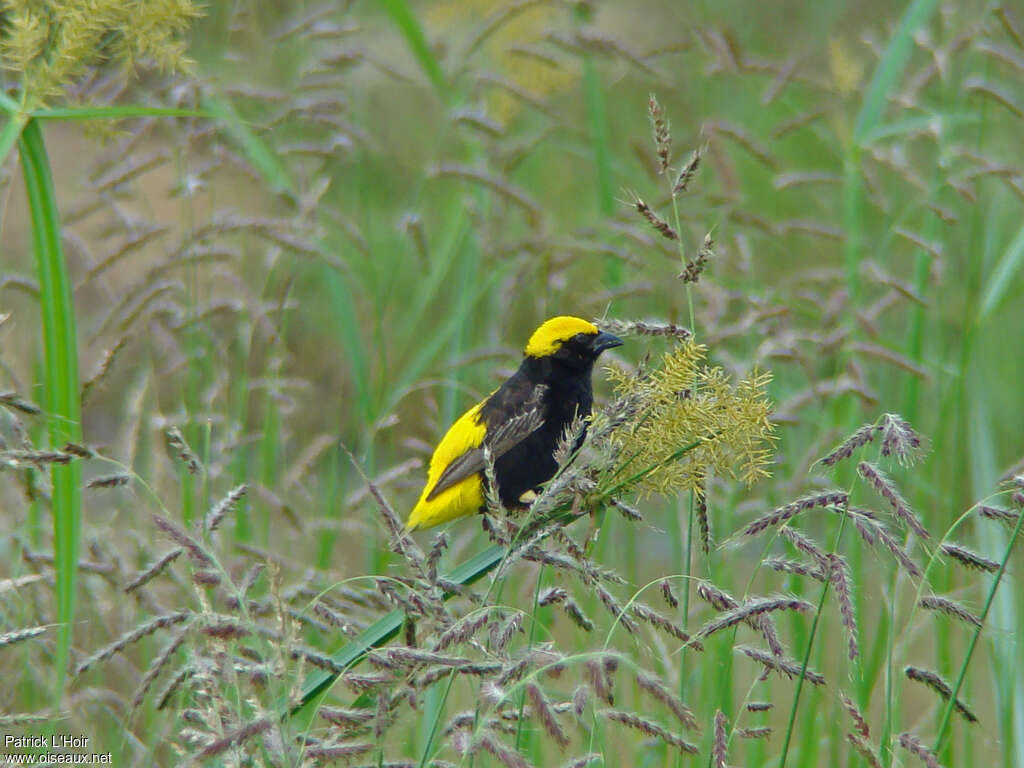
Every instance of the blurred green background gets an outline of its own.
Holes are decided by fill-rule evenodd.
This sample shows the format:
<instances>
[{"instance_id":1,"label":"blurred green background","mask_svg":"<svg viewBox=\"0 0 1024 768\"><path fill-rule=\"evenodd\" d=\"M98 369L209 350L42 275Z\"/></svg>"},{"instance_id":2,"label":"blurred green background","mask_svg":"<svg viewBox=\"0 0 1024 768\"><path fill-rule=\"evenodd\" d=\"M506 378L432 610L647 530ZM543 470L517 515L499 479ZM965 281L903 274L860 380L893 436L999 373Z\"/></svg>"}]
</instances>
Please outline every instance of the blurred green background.
<instances>
[{"instance_id":1,"label":"blurred green background","mask_svg":"<svg viewBox=\"0 0 1024 768\"><path fill-rule=\"evenodd\" d=\"M341 445L347 446L403 516L419 493L431 447L455 417L512 372L531 329L555 314L691 322L711 361L738 377L757 367L771 370L779 440L773 477L748 490L724 477L710 485L713 552L693 569L737 595L803 587L756 571L764 544L732 537L750 519L811 489L835 484L815 461L858 425L896 411L928 439L926 460L892 473L937 540L974 503L1024 467L1020 345L1024 321L1024 172L1019 164L1024 106L1024 8L996 3L723 3L385 2L210 4L190 34L195 76L143 72L126 82L101 66L70 88L68 103L137 103L198 109L207 117L131 120L103 127L50 123L46 130L74 295L83 382L83 432L86 443L135 472L186 526L237 483L249 483L250 494L226 524L225 542L272 552L289 573L331 581L387 571L392 559L375 509ZM863 641L876 666L847 672L840 629L831 621L811 665L852 688L866 712L883 705L886 652L906 643L946 677L955 676L969 636L955 627L898 623L888 611L914 590L889 575L891 564L861 550L850 554ZM956 765L1024 765L1024 675L1019 644L1024 608L1020 590L1008 583L995 600L966 688L983 721L944 755ZM42 356L27 207L13 154L0 169L0 388L39 402ZM642 527L608 516L598 553L637 587L680 570L688 501L642 499ZM132 571L162 551L142 510L154 505L148 491L87 491L83 497L83 558ZM37 572L50 545L45 473L10 471L0 478L1 579ZM147 764L154 733L118 741L119 708L96 691L132 691L145 655L98 682L80 683L80 730L104 734L131 764ZM82 573L73 646L86 654L132 626L139 611L100 588L104 571ZM804 701L795 765L847 764L837 696L815 692ZM0 656L9 712L41 707L51 680L40 650ZM703 147L701 170L672 210L671 178L659 176L647 104L655 93L671 123L673 168ZM691 294L678 279L681 254L634 210L638 197L679 228L684 255L692 255L710 231L715 255ZM0 593L9 626L46 623L47 596ZM926 735L937 723L935 698L915 687L902 700L903 722ZM31 418L0 410L3 439L45 445L45 429ZM164 447L163 430L179 426L205 468L190 476ZM998 560L1009 537L995 528L966 527L955 535ZM451 564L479 550L485 540L474 521L452 525ZM980 608L978 581L946 569L931 582ZM629 367L668 343L637 336L611 356ZM727 641L693 675L704 682L729 680ZM738 705L747 682L707 694L706 707ZM780 747L772 740L751 745L745 764L763 765ZM525 573L503 597L528 603L536 580ZM812 520L807 529L828 541L834 520ZM150 711L145 722L159 733L173 724ZM794 620L795 649L808 629ZM112 471L98 462L85 479Z\"/></svg>"}]
</instances>

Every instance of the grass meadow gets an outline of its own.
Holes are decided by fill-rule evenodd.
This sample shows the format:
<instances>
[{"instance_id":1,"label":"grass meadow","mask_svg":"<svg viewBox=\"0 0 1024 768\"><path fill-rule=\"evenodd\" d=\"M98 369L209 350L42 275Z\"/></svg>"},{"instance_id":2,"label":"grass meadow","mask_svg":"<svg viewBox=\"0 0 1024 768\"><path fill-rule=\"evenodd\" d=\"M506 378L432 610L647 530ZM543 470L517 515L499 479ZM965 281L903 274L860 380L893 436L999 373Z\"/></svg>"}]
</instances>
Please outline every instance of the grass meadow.
<instances>
[{"instance_id":1,"label":"grass meadow","mask_svg":"<svg viewBox=\"0 0 1024 768\"><path fill-rule=\"evenodd\" d=\"M6 755L38 755L56 765L60 736L89 739L69 750L124 766L778 766L1024 766L1024 598L1015 546L1024 516L1024 300L1024 7L1011 2L638 3L474 0L234 3L3 0L0 9L0 716ZM493 498L481 515L410 535L401 525L422 487L431 450L452 420L510 375L533 328L554 314L582 315L626 340L595 369L596 412L581 450L560 452L560 470L527 512L503 510Z\"/></svg>"}]
</instances>

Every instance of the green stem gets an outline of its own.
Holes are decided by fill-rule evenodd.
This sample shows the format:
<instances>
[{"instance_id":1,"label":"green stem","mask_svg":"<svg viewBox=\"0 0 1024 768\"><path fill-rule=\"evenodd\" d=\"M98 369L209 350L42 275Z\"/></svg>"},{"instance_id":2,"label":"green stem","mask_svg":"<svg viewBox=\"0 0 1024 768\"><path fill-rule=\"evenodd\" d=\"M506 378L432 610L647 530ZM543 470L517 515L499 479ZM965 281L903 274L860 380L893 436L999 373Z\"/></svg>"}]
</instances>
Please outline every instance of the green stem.
<instances>
[{"instance_id":1,"label":"green stem","mask_svg":"<svg viewBox=\"0 0 1024 768\"><path fill-rule=\"evenodd\" d=\"M531 649L535 638L537 621L537 611L540 593L544 572L544 566L542 563L539 568L536 582L531 615L530 629L528 639L527 652L529 653ZM521 743L523 720L523 713L525 705L526 696L525 691L520 694L520 698L516 733L515 748L517 752L521 750Z\"/></svg>"},{"instance_id":2,"label":"green stem","mask_svg":"<svg viewBox=\"0 0 1024 768\"><path fill-rule=\"evenodd\" d=\"M690 491L686 541L683 555L684 559L684 589L682 597L682 627L684 632L688 632L688 621L690 601L690 579L692 563L692 538L694 519L694 505L695 493ZM679 675L679 699L685 701L686 670L686 653L689 645L684 645L680 652ZM676 766L682 766L682 754L677 754Z\"/></svg>"},{"instance_id":3,"label":"green stem","mask_svg":"<svg viewBox=\"0 0 1024 768\"><path fill-rule=\"evenodd\" d=\"M49 161L42 133L36 120L31 119L26 122L18 141L33 230L33 243L39 278L45 364L44 392L48 416L51 446L58 448L69 442L81 443L81 426L76 325L69 277L62 248L60 219ZM55 685L55 710L60 708L71 644L80 533L80 468L77 461L64 465L53 464L51 470L58 630L54 662L57 677Z\"/></svg>"},{"instance_id":4,"label":"green stem","mask_svg":"<svg viewBox=\"0 0 1024 768\"><path fill-rule=\"evenodd\" d=\"M681 230L677 198L676 194L673 192L671 196L675 230L678 234L679 238L677 241L681 269L686 269L686 264L685 250L682 240L682 230ZM696 334L695 315L691 284L688 283L685 285L691 333Z\"/></svg>"},{"instance_id":5,"label":"green stem","mask_svg":"<svg viewBox=\"0 0 1024 768\"><path fill-rule=\"evenodd\" d=\"M998 570L991 584L982 613L980 617L981 621L973 634L951 695L948 700L940 724L933 751L938 754L944 746L951 715L960 690L965 678L967 670L1005 570L1017 538L1024 522L1024 509L1021 509Z\"/></svg>"},{"instance_id":6,"label":"green stem","mask_svg":"<svg viewBox=\"0 0 1024 768\"><path fill-rule=\"evenodd\" d=\"M797 684L792 707L790 713L783 747L779 762L779 768L784 768L792 735L795 725L800 697L820 619L824 608L824 604L829 591L830 581L827 577L824 582L808 640ZM832 552L838 551L847 516L845 507L840 518L839 526Z\"/></svg>"},{"instance_id":7,"label":"green stem","mask_svg":"<svg viewBox=\"0 0 1024 768\"><path fill-rule=\"evenodd\" d=\"M442 699L437 708L431 728L419 762L419 768L423 768L427 765L437 731L441 720L441 715L453 684L457 672L454 669L449 676L447 685L444 692Z\"/></svg>"}]
</instances>

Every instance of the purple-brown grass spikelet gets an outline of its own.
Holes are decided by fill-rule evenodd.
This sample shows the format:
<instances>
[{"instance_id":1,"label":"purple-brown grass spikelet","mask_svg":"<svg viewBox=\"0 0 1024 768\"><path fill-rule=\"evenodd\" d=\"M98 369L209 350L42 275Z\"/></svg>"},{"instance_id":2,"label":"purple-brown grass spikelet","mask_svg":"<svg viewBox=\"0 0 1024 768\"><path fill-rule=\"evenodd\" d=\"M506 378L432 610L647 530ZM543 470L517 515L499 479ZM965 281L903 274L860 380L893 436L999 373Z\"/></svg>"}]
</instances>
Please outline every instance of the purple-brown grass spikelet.
<instances>
[{"instance_id":1,"label":"purple-brown grass spikelet","mask_svg":"<svg viewBox=\"0 0 1024 768\"><path fill-rule=\"evenodd\" d=\"M917 578L921 578L921 573L920 569L898 542L884 527L879 526L876 532L880 541L888 548L902 568L912 577Z\"/></svg>"},{"instance_id":2,"label":"purple-brown grass spikelet","mask_svg":"<svg viewBox=\"0 0 1024 768\"><path fill-rule=\"evenodd\" d=\"M714 736L712 748L712 760L715 768L727 768L728 752L728 747L727 718L720 709L716 711L714 721Z\"/></svg>"},{"instance_id":3,"label":"purple-brown grass spikelet","mask_svg":"<svg viewBox=\"0 0 1024 768\"><path fill-rule=\"evenodd\" d=\"M943 597L937 596L925 596L920 599L919 604L922 608L946 614L974 627L981 627L982 623L981 619L958 603Z\"/></svg>"},{"instance_id":4,"label":"purple-brown grass spikelet","mask_svg":"<svg viewBox=\"0 0 1024 768\"><path fill-rule=\"evenodd\" d=\"M749 739L765 739L770 737L773 729L769 726L760 726L758 727L739 728L735 730L735 734L738 738Z\"/></svg>"},{"instance_id":5,"label":"purple-brown grass spikelet","mask_svg":"<svg viewBox=\"0 0 1024 768\"><path fill-rule=\"evenodd\" d=\"M636 617L661 630L670 636L699 651L703 650L703 646L674 622L645 605L637 602L631 606L631 610Z\"/></svg>"},{"instance_id":6,"label":"purple-brown grass spikelet","mask_svg":"<svg viewBox=\"0 0 1024 768\"><path fill-rule=\"evenodd\" d=\"M345 709L334 707L321 706L317 712L320 717L332 724L347 730L356 729L367 725L374 718L375 713L368 709Z\"/></svg>"},{"instance_id":7,"label":"purple-brown grass spikelet","mask_svg":"<svg viewBox=\"0 0 1024 768\"><path fill-rule=\"evenodd\" d=\"M96 452L88 446L72 442L66 442L61 450L66 453L69 453L79 458L86 459L96 458Z\"/></svg>"},{"instance_id":8,"label":"purple-brown grass spikelet","mask_svg":"<svg viewBox=\"0 0 1024 768\"><path fill-rule=\"evenodd\" d=\"M656 150L658 158L658 174L663 175L668 169L671 158L671 136L668 122L662 107L653 93L649 97L649 115L651 120Z\"/></svg>"},{"instance_id":9,"label":"purple-brown grass spikelet","mask_svg":"<svg viewBox=\"0 0 1024 768\"><path fill-rule=\"evenodd\" d=\"M238 728L206 746L196 757L205 759L222 753L241 744L251 738L270 729L272 725L270 718L262 718Z\"/></svg>"},{"instance_id":10,"label":"purple-brown grass spikelet","mask_svg":"<svg viewBox=\"0 0 1024 768\"><path fill-rule=\"evenodd\" d=\"M568 593L565 589L558 587L552 587L547 589L539 596L538 605L543 607L548 605L559 604L568 598Z\"/></svg>"},{"instance_id":11,"label":"purple-brown grass spikelet","mask_svg":"<svg viewBox=\"0 0 1024 768\"><path fill-rule=\"evenodd\" d=\"M189 612L183 611L158 616L125 633L112 643L102 648L81 662L74 672L74 676L80 676L98 662L110 659L113 655L143 638L152 634L161 629L171 627L186 621L193 615Z\"/></svg>"},{"instance_id":12,"label":"purple-brown grass spikelet","mask_svg":"<svg viewBox=\"0 0 1024 768\"><path fill-rule=\"evenodd\" d=\"M861 507L847 506L846 511L847 517L852 521L860 536L863 541L870 546L877 544L879 538L878 533L878 529L881 525L875 512Z\"/></svg>"},{"instance_id":13,"label":"purple-brown grass spikelet","mask_svg":"<svg viewBox=\"0 0 1024 768\"><path fill-rule=\"evenodd\" d=\"M172 563L185 551L183 547L176 547L166 553L158 559L148 568L139 573L129 584L124 587L125 593L130 593L140 588L146 584L161 573L166 567Z\"/></svg>"},{"instance_id":14,"label":"purple-brown grass spikelet","mask_svg":"<svg viewBox=\"0 0 1024 768\"><path fill-rule=\"evenodd\" d=\"M829 566L828 561L828 555L814 540L795 529L789 526L784 526L779 529L780 536L788 541L798 550L811 557L822 569L827 576Z\"/></svg>"},{"instance_id":15,"label":"purple-brown grass spikelet","mask_svg":"<svg viewBox=\"0 0 1024 768\"><path fill-rule=\"evenodd\" d=\"M590 764L602 759L602 755L598 753L591 753L572 759L562 767L565 768L587 768Z\"/></svg>"},{"instance_id":16,"label":"purple-brown grass spikelet","mask_svg":"<svg viewBox=\"0 0 1024 768\"><path fill-rule=\"evenodd\" d=\"M442 651L454 645L461 645L471 638L492 619L489 610L481 610L478 614L465 617L454 624L439 636L434 647L434 651Z\"/></svg>"},{"instance_id":17,"label":"purple-brown grass spikelet","mask_svg":"<svg viewBox=\"0 0 1024 768\"><path fill-rule=\"evenodd\" d=\"M660 234L665 238L672 241L679 241L679 235L673 227L656 213L651 208L643 199L637 197L634 203L634 206L638 213Z\"/></svg>"},{"instance_id":18,"label":"purple-brown grass spikelet","mask_svg":"<svg viewBox=\"0 0 1024 768\"><path fill-rule=\"evenodd\" d=\"M791 679L800 675L802 666L798 661L776 657L756 648L740 645L735 648L740 651L756 662L761 664L769 671L775 671L786 676ZM820 674L808 668L804 671L804 678L809 682L815 685L825 685L825 678Z\"/></svg>"},{"instance_id":19,"label":"purple-brown grass spikelet","mask_svg":"<svg viewBox=\"0 0 1024 768\"><path fill-rule=\"evenodd\" d=\"M527 683L526 688L527 697L543 728L554 741L563 749L569 744L569 739L562 728L550 703L540 687L533 683Z\"/></svg>"},{"instance_id":20,"label":"purple-brown grass spikelet","mask_svg":"<svg viewBox=\"0 0 1024 768\"><path fill-rule=\"evenodd\" d=\"M0 635L0 648L6 647L38 636L46 632L50 628L46 626L38 626L29 628L19 629Z\"/></svg>"},{"instance_id":21,"label":"purple-brown grass spikelet","mask_svg":"<svg viewBox=\"0 0 1024 768\"><path fill-rule=\"evenodd\" d=\"M699 169L705 149L702 147L693 151L687 161L680 170L673 185L672 194L674 198L686 191L691 181Z\"/></svg>"},{"instance_id":22,"label":"purple-brown grass spikelet","mask_svg":"<svg viewBox=\"0 0 1024 768\"><path fill-rule=\"evenodd\" d=\"M662 726L650 720L631 713L608 709L601 712L604 717L627 726L645 735L656 739L685 753L694 754L698 752L697 747L674 734Z\"/></svg>"},{"instance_id":23,"label":"purple-brown grass spikelet","mask_svg":"<svg viewBox=\"0 0 1024 768\"><path fill-rule=\"evenodd\" d=\"M586 708L589 698L589 688L585 685L579 685L575 690L572 697L572 703L573 711L577 718L582 718Z\"/></svg>"},{"instance_id":24,"label":"purple-brown grass spikelet","mask_svg":"<svg viewBox=\"0 0 1024 768\"><path fill-rule=\"evenodd\" d=\"M39 466L58 464L64 465L70 463L75 456L73 454L61 451L16 450L0 450L0 469L5 465L19 467L28 464Z\"/></svg>"},{"instance_id":25,"label":"purple-brown grass spikelet","mask_svg":"<svg viewBox=\"0 0 1024 768\"><path fill-rule=\"evenodd\" d=\"M829 573L829 579L837 598L840 609L841 622L848 635L848 656L851 661L859 657L859 648L857 638L857 624L851 594L851 579L848 565L845 559L838 555L832 553L829 557L830 564Z\"/></svg>"},{"instance_id":26,"label":"purple-brown grass spikelet","mask_svg":"<svg viewBox=\"0 0 1024 768\"><path fill-rule=\"evenodd\" d=\"M990 520L994 520L1009 525L1015 525L1020 513L1015 511L986 505L979 505L976 509L977 513L982 517Z\"/></svg>"},{"instance_id":27,"label":"purple-brown grass spikelet","mask_svg":"<svg viewBox=\"0 0 1024 768\"><path fill-rule=\"evenodd\" d=\"M953 694L952 688L937 673L914 666L907 666L904 671L906 678L921 683L930 688L944 700L949 701ZM966 720L971 723L977 723L978 719L970 709L957 698L953 703L954 709Z\"/></svg>"},{"instance_id":28,"label":"purple-brown grass spikelet","mask_svg":"<svg viewBox=\"0 0 1024 768\"><path fill-rule=\"evenodd\" d=\"M585 663L584 668L585 676L596 697L610 705L614 705L614 696L612 688L612 681L603 664L597 660L591 660Z\"/></svg>"},{"instance_id":29,"label":"purple-brown grass spikelet","mask_svg":"<svg viewBox=\"0 0 1024 768\"><path fill-rule=\"evenodd\" d=\"M128 336L122 336L115 345L106 351L95 371L82 385L80 398L83 404L88 399L95 386L100 383L109 371L118 355L128 341Z\"/></svg>"},{"instance_id":30,"label":"purple-brown grass spikelet","mask_svg":"<svg viewBox=\"0 0 1024 768\"><path fill-rule=\"evenodd\" d=\"M35 726L54 721L54 714L47 712L42 714L28 713L6 714L0 714L0 727L5 728L23 728L29 726Z\"/></svg>"},{"instance_id":31,"label":"purple-brown grass spikelet","mask_svg":"<svg viewBox=\"0 0 1024 768\"><path fill-rule=\"evenodd\" d=\"M204 547L176 523L161 515L154 513L153 518L154 522L159 529L186 551L189 557L197 567L209 569L214 568L214 560Z\"/></svg>"},{"instance_id":32,"label":"purple-brown grass spikelet","mask_svg":"<svg viewBox=\"0 0 1024 768\"><path fill-rule=\"evenodd\" d=\"M912 463L921 447L921 438L906 420L897 414L887 413L883 415L881 423L878 428L882 435L881 455L886 457L893 456L902 464Z\"/></svg>"},{"instance_id":33,"label":"purple-brown grass spikelet","mask_svg":"<svg viewBox=\"0 0 1024 768\"><path fill-rule=\"evenodd\" d=\"M701 637L706 637L745 621L753 619L775 611L788 610L804 612L813 610L813 606L806 601L793 597L770 597L750 600L706 623L697 634Z\"/></svg>"},{"instance_id":34,"label":"purple-brown grass spikelet","mask_svg":"<svg viewBox=\"0 0 1024 768\"><path fill-rule=\"evenodd\" d=\"M531 768L530 763L517 751L507 746L495 735L485 730L476 738L476 744L491 755L508 768Z\"/></svg>"},{"instance_id":35,"label":"purple-brown grass spikelet","mask_svg":"<svg viewBox=\"0 0 1024 768\"><path fill-rule=\"evenodd\" d=\"M108 475L100 476L93 479L88 482L86 487L89 489L110 488L119 487L127 484L132 480L132 475L121 473Z\"/></svg>"},{"instance_id":36,"label":"purple-brown grass spikelet","mask_svg":"<svg viewBox=\"0 0 1024 768\"><path fill-rule=\"evenodd\" d=\"M929 534L892 482L885 475L881 470L870 462L862 461L857 466L858 474L873 486L880 495L888 501L893 510L896 517L923 539L929 538Z\"/></svg>"},{"instance_id":37,"label":"purple-brown grass spikelet","mask_svg":"<svg viewBox=\"0 0 1024 768\"><path fill-rule=\"evenodd\" d=\"M770 702L749 702L746 706L747 711L752 712L762 712L769 711L774 708L774 704Z\"/></svg>"},{"instance_id":38,"label":"purple-brown grass spikelet","mask_svg":"<svg viewBox=\"0 0 1024 768\"><path fill-rule=\"evenodd\" d=\"M201 634L227 641L233 640L248 636L252 633L251 628L236 620L231 617L224 617L210 618L204 617L204 624L198 629Z\"/></svg>"},{"instance_id":39,"label":"purple-brown grass spikelet","mask_svg":"<svg viewBox=\"0 0 1024 768\"><path fill-rule=\"evenodd\" d=\"M804 563L798 561L779 558L769 558L762 561L764 565L777 572L812 578L818 581L824 581L826 578L826 572L819 566L810 566Z\"/></svg>"},{"instance_id":40,"label":"purple-brown grass spikelet","mask_svg":"<svg viewBox=\"0 0 1024 768\"><path fill-rule=\"evenodd\" d=\"M633 507L613 498L607 500L625 519L631 522L642 522L643 518L640 512Z\"/></svg>"},{"instance_id":41,"label":"purple-brown grass spikelet","mask_svg":"<svg viewBox=\"0 0 1024 768\"><path fill-rule=\"evenodd\" d=\"M856 449L872 441L879 430L875 424L865 424L859 428L838 446L819 461L828 466L833 466L840 461L849 458Z\"/></svg>"},{"instance_id":42,"label":"purple-brown grass spikelet","mask_svg":"<svg viewBox=\"0 0 1024 768\"><path fill-rule=\"evenodd\" d=\"M741 532L745 535L755 535L769 528L780 525L803 511L817 507L840 506L846 505L848 501L848 494L842 491L834 490L805 496L777 508L771 512L749 523Z\"/></svg>"},{"instance_id":43,"label":"purple-brown grass spikelet","mask_svg":"<svg viewBox=\"0 0 1024 768\"><path fill-rule=\"evenodd\" d=\"M701 548L705 555L709 554L711 546L710 524L709 522L707 501L705 494L699 494L698 499L696 513L699 537Z\"/></svg>"},{"instance_id":44,"label":"purple-brown grass spikelet","mask_svg":"<svg viewBox=\"0 0 1024 768\"><path fill-rule=\"evenodd\" d=\"M846 738L866 762L870 768L883 768L882 764L870 743L863 737L856 733L847 733Z\"/></svg>"},{"instance_id":45,"label":"purple-brown grass spikelet","mask_svg":"<svg viewBox=\"0 0 1024 768\"><path fill-rule=\"evenodd\" d=\"M153 660L142 677L132 700L131 707L133 711L139 707L152 685L170 661L174 654L184 642L188 633L188 627L185 627L175 634L167 645Z\"/></svg>"},{"instance_id":46,"label":"purple-brown grass spikelet","mask_svg":"<svg viewBox=\"0 0 1024 768\"><path fill-rule=\"evenodd\" d=\"M426 579L428 570L425 555L420 547L406 529L376 483L366 475L358 461L347 447L343 446L344 450L369 491L374 500L391 538L391 546L393 551L403 556L408 563L420 577Z\"/></svg>"},{"instance_id":47,"label":"purple-brown grass spikelet","mask_svg":"<svg viewBox=\"0 0 1024 768\"><path fill-rule=\"evenodd\" d=\"M591 589L595 591L601 603L613 617L625 630L631 634L635 634L637 630L637 625L632 619L627 616L624 609L610 592L596 581L590 585Z\"/></svg>"},{"instance_id":48,"label":"purple-brown grass spikelet","mask_svg":"<svg viewBox=\"0 0 1024 768\"><path fill-rule=\"evenodd\" d=\"M177 671L169 680L161 692L155 697L156 701L155 708L158 710L163 710L179 690L184 682L195 674L195 668L190 664L186 664Z\"/></svg>"},{"instance_id":49,"label":"purple-brown grass spikelet","mask_svg":"<svg viewBox=\"0 0 1024 768\"><path fill-rule=\"evenodd\" d=\"M993 560L986 558L981 555L961 546L949 542L942 544L941 548L943 552L957 561L962 565L970 569L994 573L998 571L1000 567L999 563Z\"/></svg>"},{"instance_id":50,"label":"purple-brown grass spikelet","mask_svg":"<svg viewBox=\"0 0 1024 768\"><path fill-rule=\"evenodd\" d=\"M843 705L849 714L854 723L854 728L857 734L866 739L870 737L870 731L866 720L863 714L854 702L846 695L842 693L841 700Z\"/></svg>"},{"instance_id":51,"label":"purple-brown grass spikelet","mask_svg":"<svg viewBox=\"0 0 1024 768\"><path fill-rule=\"evenodd\" d=\"M361 743L322 744L304 747L304 756L320 763L340 760L346 760L375 751L379 747L371 742Z\"/></svg>"},{"instance_id":52,"label":"purple-brown grass spikelet","mask_svg":"<svg viewBox=\"0 0 1024 768\"><path fill-rule=\"evenodd\" d=\"M672 608L678 608L679 602L674 593L671 587L670 581L667 579L663 579L660 583L659 587L662 595L666 603Z\"/></svg>"},{"instance_id":53,"label":"purple-brown grass spikelet","mask_svg":"<svg viewBox=\"0 0 1024 768\"><path fill-rule=\"evenodd\" d=\"M28 415L39 415L43 412L40 407L22 398L15 392L4 392L0 394L0 405L1 405Z\"/></svg>"},{"instance_id":54,"label":"purple-brown grass spikelet","mask_svg":"<svg viewBox=\"0 0 1024 768\"><path fill-rule=\"evenodd\" d=\"M204 528L209 533L216 531L226 514L232 511L247 491L247 486L243 483L234 488L209 511L204 520Z\"/></svg>"},{"instance_id":55,"label":"purple-brown grass spikelet","mask_svg":"<svg viewBox=\"0 0 1024 768\"><path fill-rule=\"evenodd\" d=\"M713 250L714 242L709 232L705 236L696 256L691 259L687 259L684 270L676 276L686 284L694 284L698 282L709 260L714 254Z\"/></svg>"},{"instance_id":56,"label":"purple-brown grass spikelet","mask_svg":"<svg viewBox=\"0 0 1024 768\"><path fill-rule=\"evenodd\" d=\"M656 677L645 673L637 673L636 680L639 688L670 709L683 726L690 730L697 730L698 726L696 718L691 710Z\"/></svg>"},{"instance_id":57,"label":"purple-brown grass spikelet","mask_svg":"<svg viewBox=\"0 0 1024 768\"><path fill-rule=\"evenodd\" d=\"M729 595L708 582L702 582L698 584L697 595L721 612L732 612L740 609L740 605ZM751 627L762 634L774 654L778 656L784 655L784 649L778 637L773 623L770 616L762 614L744 619Z\"/></svg>"},{"instance_id":58,"label":"purple-brown grass spikelet","mask_svg":"<svg viewBox=\"0 0 1024 768\"><path fill-rule=\"evenodd\" d=\"M580 628L588 632L593 630L594 624L582 611L578 604L573 599L567 599L562 604L563 609L572 621Z\"/></svg>"},{"instance_id":59,"label":"purple-brown grass spikelet","mask_svg":"<svg viewBox=\"0 0 1024 768\"><path fill-rule=\"evenodd\" d=\"M444 552L449 545L449 541L447 533L443 531L437 535L429 553L426 562L428 579L431 583L435 583L437 578L437 567Z\"/></svg>"},{"instance_id":60,"label":"purple-brown grass spikelet","mask_svg":"<svg viewBox=\"0 0 1024 768\"><path fill-rule=\"evenodd\" d=\"M216 570L211 568L209 569L198 569L193 572L192 576L192 580L195 585L205 587L216 587L221 583L222 579L221 574Z\"/></svg>"},{"instance_id":61,"label":"purple-brown grass spikelet","mask_svg":"<svg viewBox=\"0 0 1024 768\"><path fill-rule=\"evenodd\" d=\"M923 761L928 768L942 768L934 752L925 746L919 738L908 732L904 732L899 735L898 742L900 746Z\"/></svg>"},{"instance_id":62,"label":"purple-brown grass spikelet","mask_svg":"<svg viewBox=\"0 0 1024 768\"><path fill-rule=\"evenodd\" d=\"M184 463L190 474L198 474L202 469L202 465L198 458L194 453L186 441L179 428L175 426L167 429L165 434L169 446L176 452L178 456Z\"/></svg>"}]
</instances>

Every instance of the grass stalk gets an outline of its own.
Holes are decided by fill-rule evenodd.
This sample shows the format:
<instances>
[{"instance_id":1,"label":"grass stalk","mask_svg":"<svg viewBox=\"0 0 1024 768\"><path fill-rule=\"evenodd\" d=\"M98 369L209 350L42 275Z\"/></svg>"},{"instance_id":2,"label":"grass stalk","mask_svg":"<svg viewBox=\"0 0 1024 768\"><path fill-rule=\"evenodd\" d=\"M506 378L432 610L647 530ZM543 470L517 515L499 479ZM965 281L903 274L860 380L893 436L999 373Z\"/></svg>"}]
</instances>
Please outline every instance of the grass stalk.
<instances>
[{"instance_id":1,"label":"grass stalk","mask_svg":"<svg viewBox=\"0 0 1024 768\"><path fill-rule=\"evenodd\" d=\"M1011 534L997 572L992 579L980 617L980 626L976 627L972 634L968 647L961 665L951 694L947 701L938 729L933 750L937 755L945 749L949 731L950 718L962 686L965 680L966 673L992 605L995 596L1004 574L1015 543L1024 522L1024 510L1018 516L1015 526Z\"/></svg>"},{"instance_id":2,"label":"grass stalk","mask_svg":"<svg viewBox=\"0 0 1024 768\"><path fill-rule=\"evenodd\" d=\"M48 156L39 122L28 119L19 139L19 148L32 223L33 248L39 277L45 366L44 390L51 444L56 450L68 442L81 443L81 426L77 336L70 281L62 246L60 218ZM80 498L81 472L78 462L63 465L54 464L51 469L58 629L54 663L55 674L54 707L60 708L71 645L80 534Z\"/></svg>"},{"instance_id":3,"label":"grass stalk","mask_svg":"<svg viewBox=\"0 0 1024 768\"><path fill-rule=\"evenodd\" d=\"M800 674L798 678L792 706L790 712L782 750L779 760L779 768L784 768L787 759L789 747L796 722L801 693L806 676L817 631L831 583L829 579L825 578L821 591L801 665ZM847 515L844 511L840 518L832 553L838 552L844 529Z\"/></svg>"}]
</instances>

